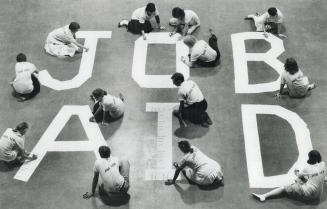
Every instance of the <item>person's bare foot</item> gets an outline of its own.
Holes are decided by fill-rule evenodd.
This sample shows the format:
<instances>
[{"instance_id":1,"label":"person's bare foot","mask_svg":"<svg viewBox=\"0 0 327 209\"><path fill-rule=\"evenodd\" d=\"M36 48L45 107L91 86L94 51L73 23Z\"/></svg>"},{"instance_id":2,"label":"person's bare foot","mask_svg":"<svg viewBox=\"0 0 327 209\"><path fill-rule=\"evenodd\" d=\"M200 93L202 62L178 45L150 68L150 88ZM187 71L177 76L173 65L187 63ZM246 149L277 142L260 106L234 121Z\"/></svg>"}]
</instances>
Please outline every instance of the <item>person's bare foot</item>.
<instances>
[{"instance_id":1,"label":"person's bare foot","mask_svg":"<svg viewBox=\"0 0 327 209\"><path fill-rule=\"evenodd\" d=\"M262 195L254 193L252 193L252 195L253 197L261 202L264 202L266 198Z\"/></svg>"},{"instance_id":2,"label":"person's bare foot","mask_svg":"<svg viewBox=\"0 0 327 209\"><path fill-rule=\"evenodd\" d=\"M312 84L309 84L308 89L309 91L312 90L318 86L314 83L310 83Z\"/></svg>"},{"instance_id":3,"label":"person's bare foot","mask_svg":"<svg viewBox=\"0 0 327 209\"><path fill-rule=\"evenodd\" d=\"M125 99L122 93L119 93L120 100L121 99L124 103Z\"/></svg>"}]
</instances>

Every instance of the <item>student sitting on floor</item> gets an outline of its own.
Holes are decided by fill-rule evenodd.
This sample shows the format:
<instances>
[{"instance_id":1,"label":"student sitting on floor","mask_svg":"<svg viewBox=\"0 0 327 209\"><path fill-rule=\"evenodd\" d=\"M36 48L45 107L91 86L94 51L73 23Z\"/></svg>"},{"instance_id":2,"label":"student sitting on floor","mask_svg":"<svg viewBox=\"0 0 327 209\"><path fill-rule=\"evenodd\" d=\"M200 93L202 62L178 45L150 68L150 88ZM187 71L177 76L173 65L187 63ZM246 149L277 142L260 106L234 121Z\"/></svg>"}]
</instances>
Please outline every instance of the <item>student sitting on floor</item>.
<instances>
[{"instance_id":1,"label":"student sitting on floor","mask_svg":"<svg viewBox=\"0 0 327 209\"><path fill-rule=\"evenodd\" d=\"M305 97L309 91L315 88L317 86L313 83L309 83L308 77L304 76L302 72L298 67L296 60L293 58L287 58L285 63L284 66L285 69L281 77L281 83L279 92L275 95L278 99L279 98L284 94L288 94L290 97L297 98ZM286 90L284 90L284 85L288 86Z\"/></svg>"},{"instance_id":2,"label":"student sitting on floor","mask_svg":"<svg viewBox=\"0 0 327 209\"><path fill-rule=\"evenodd\" d=\"M27 131L29 126L26 122L22 122L17 125L15 129L9 128L5 131L1 137L0 142L0 160L2 160L8 163L22 163L26 160L33 160L37 159L37 155L31 154L25 150L24 142L25 143L25 135Z\"/></svg>"},{"instance_id":3,"label":"student sitting on floor","mask_svg":"<svg viewBox=\"0 0 327 209\"><path fill-rule=\"evenodd\" d=\"M25 54L21 53L19 54L18 54L16 58L17 62L15 66L15 70L16 76L14 80L10 83L13 87L13 91L12 95L17 98L21 102L32 98L36 96L40 91L40 83L37 77L38 73L38 71L34 64L27 62L27 59Z\"/></svg>"},{"instance_id":4,"label":"student sitting on floor","mask_svg":"<svg viewBox=\"0 0 327 209\"><path fill-rule=\"evenodd\" d=\"M74 56L76 52L83 52L84 48L86 52L88 51L88 47L84 46L78 42L77 42L75 34L80 29L80 25L76 22L71 22L70 24L57 29L49 33L44 47L47 53L60 58L67 57L72 57Z\"/></svg>"},{"instance_id":5,"label":"student sitting on floor","mask_svg":"<svg viewBox=\"0 0 327 209\"><path fill-rule=\"evenodd\" d=\"M174 165L176 169L173 179L168 179L165 183L166 185L170 185L174 184L178 176L181 171L190 184L195 184L201 186L209 186L215 184L219 185L223 185L223 174L220 164L210 158L204 154L197 148L195 146L191 146L188 141L181 141L177 143L179 148L184 154L184 155L180 162L175 162Z\"/></svg>"},{"instance_id":6,"label":"student sitting on floor","mask_svg":"<svg viewBox=\"0 0 327 209\"><path fill-rule=\"evenodd\" d=\"M268 11L261 15L257 14L253 14L249 15L243 19L249 19L254 21L256 27L256 31L262 31L271 33L279 36L281 24L283 23L283 15L280 10L274 7L272 7L268 9Z\"/></svg>"},{"instance_id":7,"label":"student sitting on floor","mask_svg":"<svg viewBox=\"0 0 327 209\"><path fill-rule=\"evenodd\" d=\"M209 44L207 43L203 40L198 40L192 35L188 35L184 37L183 41L189 48L190 54L189 52L189 57L184 57L184 56L181 58L182 62L183 62L190 67L195 67L195 64L199 65L203 67L213 67L219 64L220 58L220 52L218 48L217 39L217 38L214 34L213 35L211 30L210 29L211 35L209 39Z\"/></svg>"},{"instance_id":8,"label":"student sitting on floor","mask_svg":"<svg viewBox=\"0 0 327 209\"><path fill-rule=\"evenodd\" d=\"M184 10L178 7L174 7L176 8L173 8L172 13L173 18L170 19L169 24L172 26L174 26L174 30L170 33L170 37L171 36L177 33L181 33L182 36L189 35L193 34L194 33L196 29L200 27L200 20L198 16L194 11L190 10Z\"/></svg>"},{"instance_id":9,"label":"student sitting on floor","mask_svg":"<svg viewBox=\"0 0 327 209\"><path fill-rule=\"evenodd\" d=\"M184 120L188 120L193 123L200 123L203 127L207 127L212 124L212 122L207 112L206 112L208 104L198 86L195 82L190 80L184 81L184 76L180 73L174 73L171 78L173 82L173 84L179 87L178 94L178 100L180 101L179 110L174 110L173 114L185 125Z\"/></svg>"},{"instance_id":10,"label":"student sitting on floor","mask_svg":"<svg viewBox=\"0 0 327 209\"><path fill-rule=\"evenodd\" d=\"M130 21L126 20L123 20L119 22L118 27L126 27L128 31L129 31L135 34L140 34L142 35L144 40L146 40L145 32L146 33L150 33L153 29L153 28L150 21L151 18L155 17L157 23L157 27L161 30L162 30L166 29L164 27L160 26L160 22L159 13L154 3L148 3L147 6L142 7L135 10L133 13Z\"/></svg>"},{"instance_id":11,"label":"student sitting on floor","mask_svg":"<svg viewBox=\"0 0 327 209\"><path fill-rule=\"evenodd\" d=\"M284 193L288 195L293 198L308 202L312 202L320 199L323 192L324 182L327 172L325 163L322 161L320 153L316 150L313 150L308 153L309 158L307 162L307 166L300 172L296 169L294 172L297 177L298 177L295 182L289 185L277 188L271 191L264 194L260 194L252 193L253 197L257 199L263 203L267 198L274 196L280 195Z\"/></svg>"},{"instance_id":12,"label":"student sitting on floor","mask_svg":"<svg viewBox=\"0 0 327 209\"><path fill-rule=\"evenodd\" d=\"M102 122L102 125L108 125L108 121L111 121L119 118L123 116L125 107L123 94L119 94L119 98L108 94L103 89L97 88L92 93L91 98L95 103L92 111L93 115L90 119L91 122L98 122L96 123Z\"/></svg>"},{"instance_id":13,"label":"student sitting on floor","mask_svg":"<svg viewBox=\"0 0 327 209\"><path fill-rule=\"evenodd\" d=\"M99 149L99 153L101 158L96 160L94 166L94 175L92 185L92 189L90 193L86 192L83 196L84 200L94 196L100 175L99 193L104 193L111 197L119 195L123 195L127 193L129 188L129 176L130 164L128 160L124 159L120 159L116 157L111 156L111 149L107 146L101 146Z\"/></svg>"}]
</instances>

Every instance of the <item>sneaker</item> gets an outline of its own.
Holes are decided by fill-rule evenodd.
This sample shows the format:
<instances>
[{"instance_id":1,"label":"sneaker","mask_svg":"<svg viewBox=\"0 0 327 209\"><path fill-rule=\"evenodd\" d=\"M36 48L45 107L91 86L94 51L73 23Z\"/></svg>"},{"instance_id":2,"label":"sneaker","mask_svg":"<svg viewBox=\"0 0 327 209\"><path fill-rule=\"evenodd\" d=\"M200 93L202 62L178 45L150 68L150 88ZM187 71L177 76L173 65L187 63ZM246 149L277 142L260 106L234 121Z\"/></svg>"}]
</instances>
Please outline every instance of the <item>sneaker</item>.
<instances>
[{"instance_id":1,"label":"sneaker","mask_svg":"<svg viewBox=\"0 0 327 209\"><path fill-rule=\"evenodd\" d=\"M253 197L261 202L264 202L265 201L265 197L263 195L255 194L257 193L252 193L252 195Z\"/></svg>"},{"instance_id":2,"label":"sneaker","mask_svg":"<svg viewBox=\"0 0 327 209\"><path fill-rule=\"evenodd\" d=\"M309 91L312 90L318 86L314 83L312 83L308 85L308 89Z\"/></svg>"},{"instance_id":3,"label":"sneaker","mask_svg":"<svg viewBox=\"0 0 327 209\"><path fill-rule=\"evenodd\" d=\"M23 102L27 100L27 98L25 97L20 97L16 100L19 102Z\"/></svg>"}]
</instances>

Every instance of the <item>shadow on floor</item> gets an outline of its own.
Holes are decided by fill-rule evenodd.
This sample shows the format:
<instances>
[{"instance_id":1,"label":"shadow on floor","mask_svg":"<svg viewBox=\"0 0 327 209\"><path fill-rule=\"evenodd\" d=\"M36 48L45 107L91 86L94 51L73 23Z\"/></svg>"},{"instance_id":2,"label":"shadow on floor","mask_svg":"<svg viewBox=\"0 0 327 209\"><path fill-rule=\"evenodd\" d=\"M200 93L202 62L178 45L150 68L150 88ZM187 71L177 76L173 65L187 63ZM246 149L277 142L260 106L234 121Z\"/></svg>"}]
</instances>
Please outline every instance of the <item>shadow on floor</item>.
<instances>
[{"instance_id":1,"label":"shadow on floor","mask_svg":"<svg viewBox=\"0 0 327 209\"><path fill-rule=\"evenodd\" d=\"M187 122L187 127L180 127L177 129L176 129L174 133L175 135L176 136L180 138L193 139L202 137L208 133L209 129L209 128L202 127L202 126L198 124L194 124Z\"/></svg>"},{"instance_id":2,"label":"shadow on floor","mask_svg":"<svg viewBox=\"0 0 327 209\"><path fill-rule=\"evenodd\" d=\"M117 194L113 195L111 194L110 196L106 193L102 191L99 191L99 194L100 198L103 202L105 204L109 206L117 206L115 207L121 206L127 204L126 207L126 208L130 208L129 207L127 203L128 203L130 199L130 195L128 194Z\"/></svg>"},{"instance_id":3,"label":"shadow on floor","mask_svg":"<svg viewBox=\"0 0 327 209\"><path fill-rule=\"evenodd\" d=\"M12 171L16 168L22 165L21 163L15 161L15 162L8 163L4 161L0 161L0 172L7 172Z\"/></svg>"},{"instance_id":4,"label":"shadow on floor","mask_svg":"<svg viewBox=\"0 0 327 209\"><path fill-rule=\"evenodd\" d=\"M205 67L197 66L191 69L190 72L190 76L199 77L211 77L215 75L221 70L222 66L221 61L218 62L220 62L219 65L218 65L214 67Z\"/></svg>"}]
</instances>

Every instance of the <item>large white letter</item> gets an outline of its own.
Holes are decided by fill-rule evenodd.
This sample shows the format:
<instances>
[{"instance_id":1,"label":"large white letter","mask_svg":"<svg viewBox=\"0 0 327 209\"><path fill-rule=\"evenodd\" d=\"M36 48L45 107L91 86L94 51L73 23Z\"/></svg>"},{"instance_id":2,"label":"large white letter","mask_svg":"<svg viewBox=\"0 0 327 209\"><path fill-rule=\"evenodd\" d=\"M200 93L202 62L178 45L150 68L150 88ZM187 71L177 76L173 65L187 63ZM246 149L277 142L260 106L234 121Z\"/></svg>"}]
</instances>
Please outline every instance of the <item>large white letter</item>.
<instances>
[{"instance_id":1,"label":"large white letter","mask_svg":"<svg viewBox=\"0 0 327 209\"><path fill-rule=\"evenodd\" d=\"M140 87L145 88L175 88L175 87L170 79L171 75L145 75L146 60L147 54L147 50L148 44L176 44L176 71L182 73L187 81L189 74L189 67L182 62L181 61L181 56L187 56L188 52L188 47L181 41L177 41L177 38L181 35L176 34L170 38L169 33L148 33L147 36L147 40L145 40L141 37L135 41L134 54L133 58L132 73L132 78L137 82Z\"/></svg>"},{"instance_id":2,"label":"large white letter","mask_svg":"<svg viewBox=\"0 0 327 209\"><path fill-rule=\"evenodd\" d=\"M268 38L265 38L262 32L244 32L242 33L232 34L231 37L232 43L234 64L235 84L235 93L254 93L269 92L274 91L279 89L280 85L280 76L277 80L267 83L253 84L249 84L247 61L263 61L272 67L276 71L281 74L283 70L283 63L276 58L283 53L285 49L284 48L283 41L272 34L268 33ZM271 49L264 53L246 53L245 44L245 40L250 40L252 39L261 39L265 40L271 44Z\"/></svg>"},{"instance_id":3,"label":"large white letter","mask_svg":"<svg viewBox=\"0 0 327 209\"><path fill-rule=\"evenodd\" d=\"M169 178L172 178L174 174L174 170L172 168L172 112L174 107L178 105L178 103L146 103L146 112L158 112L158 119L156 144L156 148L154 158L156 159L147 159L156 163L151 168L147 167L145 173L145 180L165 180Z\"/></svg>"},{"instance_id":4,"label":"large white letter","mask_svg":"<svg viewBox=\"0 0 327 209\"><path fill-rule=\"evenodd\" d=\"M93 151L99 159L98 149L100 145L107 145L99 128L97 123L92 123L88 121L92 114L89 106L63 106L59 112L33 149L32 153L39 155L36 160L24 163L13 178L27 182L47 152L62 152L85 151ZM78 115L80 119L89 140L87 141L55 141L55 140L68 121L72 115Z\"/></svg>"},{"instance_id":5,"label":"large white letter","mask_svg":"<svg viewBox=\"0 0 327 209\"><path fill-rule=\"evenodd\" d=\"M55 90L65 90L79 87L89 79L92 75L93 68L95 56L96 52L97 42L99 38L111 38L111 31L80 31L76 34L78 38L85 38L84 45L90 48L88 52L83 52L79 70L78 74L70 80L62 81L55 79L49 74L47 70L40 71L39 75L39 79L42 85L46 86Z\"/></svg>"},{"instance_id":6,"label":"large white letter","mask_svg":"<svg viewBox=\"0 0 327 209\"><path fill-rule=\"evenodd\" d=\"M307 125L297 114L279 106L271 105L248 105L242 104L242 119L244 135L246 156L249 180L250 188L272 188L290 184L295 179L294 170L296 168L301 168L306 161L308 152L312 149L310 134ZM297 161L290 169L287 174L272 176L264 176L260 147L256 114L265 114L276 115L286 120L290 124L294 131L299 154Z\"/></svg>"}]
</instances>

